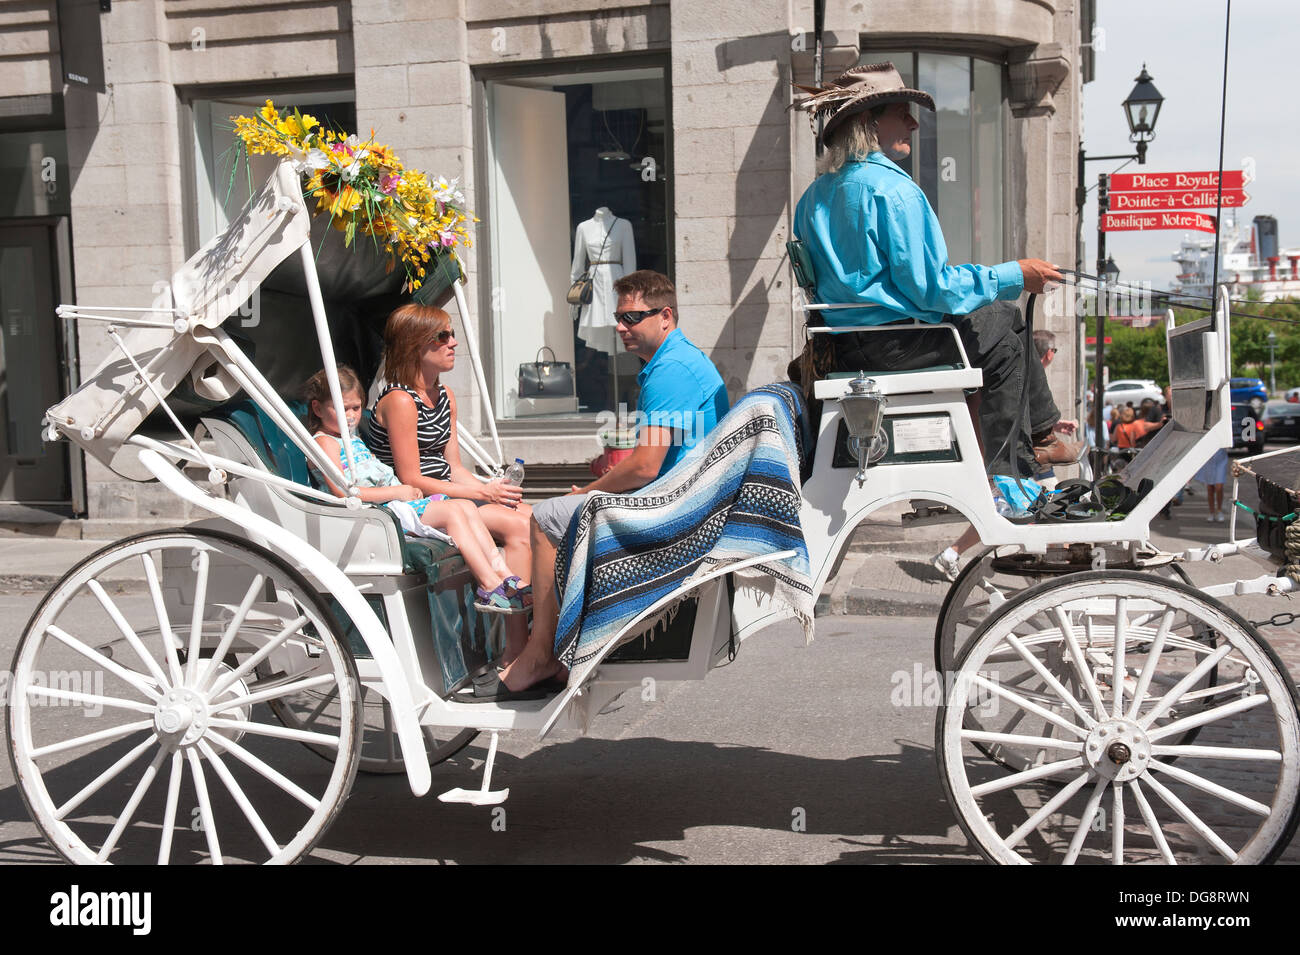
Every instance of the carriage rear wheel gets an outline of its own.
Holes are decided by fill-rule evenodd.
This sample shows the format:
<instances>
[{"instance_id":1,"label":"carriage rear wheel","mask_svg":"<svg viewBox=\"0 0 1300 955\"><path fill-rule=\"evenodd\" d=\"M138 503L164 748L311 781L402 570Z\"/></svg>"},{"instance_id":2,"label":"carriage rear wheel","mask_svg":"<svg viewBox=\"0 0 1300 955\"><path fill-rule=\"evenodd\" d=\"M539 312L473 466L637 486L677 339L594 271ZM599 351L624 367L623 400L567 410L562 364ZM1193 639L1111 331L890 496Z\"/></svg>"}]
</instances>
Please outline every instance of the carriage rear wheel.
<instances>
[{"instance_id":1,"label":"carriage rear wheel","mask_svg":"<svg viewBox=\"0 0 1300 955\"><path fill-rule=\"evenodd\" d=\"M363 737L358 768L363 773L385 775L405 773L406 769L389 702L376 690L362 684L362 711ZM335 686L324 690L311 689L274 701L270 705L277 718L287 727L311 731L324 727L338 727L339 695ZM421 729L430 765L436 765L456 755L477 737L479 731L474 728L445 729L423 725ZM332 750L315 743L306 743L308 749L327 759L332 759Z\"/></svg>"},{"instance_id":2,"label":"carriage rear wheel","mask_svg":"<svg viewBox=\"0 0 1300 955\"><path fill-rule=\"evenodd\" d=\"M18 644L13 664L8 726L10 759L26 806L48 841L65 860L80 863L294 862L312 849L341 809L356 774L361 730L360 689L354 660L338 636L329 610L300 574L269 551L239 538L211 531L177 530L138 535L108 546L78 564L41 600ZM338 703L336 723L309 730L284 728L267 705L306 691L333 691ZM307 756L298 744L307 743L331 754L328 763ZM292 662L308 656L315 662L310 674L296 672Z\"/></svg>"},{"instance_id":3,"label":"carriage rear wheel","mask_svg":"<svg viewBox=\"0 0 1300 955\"><path fill-rule=\"evenodd\" d=\"M1272 649L1241 616L1183 583L1132 571L1085 572L1042 584L1011 598L983 623L959 661L951 695L937 718L936 743L944 788L971 843L989 859L1000 863L1075 862L1260 863L1274 861L1296 832L1300 794L1300 714L1295 686ZM1033 672L1049 692L1050 700L1030 698L1013 687L1024 672ZM981 748L993 744L1014 755L1025 769L1009 774ZM995 709L1001 730L971 728L969 715ZM1201 730L1194 744L1186 740L1190 729ZM1203 682L1212 669L1218 672L1213 684Z\"/></svg>"}]
</instances>

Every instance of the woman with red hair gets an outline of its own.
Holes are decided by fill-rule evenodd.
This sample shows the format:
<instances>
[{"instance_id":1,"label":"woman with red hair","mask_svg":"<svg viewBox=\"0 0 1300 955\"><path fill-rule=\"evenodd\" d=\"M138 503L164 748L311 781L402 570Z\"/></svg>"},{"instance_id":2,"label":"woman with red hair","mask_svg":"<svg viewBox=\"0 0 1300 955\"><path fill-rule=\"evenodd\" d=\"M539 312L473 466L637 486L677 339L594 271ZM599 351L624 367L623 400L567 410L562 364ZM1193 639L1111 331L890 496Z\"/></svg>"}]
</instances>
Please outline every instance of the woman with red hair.
<instances>
[{"instance_id":1,"label":"woman with red hair","mask_svg":"<svg viewBox=\"0 0 1300 955\"><path fill-rule=\"evenodd\" d=\"M424 494L440 494L473 501L494 540L503 546L505 560L522 587L530 582L529 524L532 509L522 502L522 490L499 479L482 483L462 463L457 440L455 395L440 379L454 367L457 343L448 313L438 308L410 303L392 312L385 326L384 375L388 384L376 403L367 442L380 460L392 467L401 482L419 488Z\"/></svg>"}]
</instances>

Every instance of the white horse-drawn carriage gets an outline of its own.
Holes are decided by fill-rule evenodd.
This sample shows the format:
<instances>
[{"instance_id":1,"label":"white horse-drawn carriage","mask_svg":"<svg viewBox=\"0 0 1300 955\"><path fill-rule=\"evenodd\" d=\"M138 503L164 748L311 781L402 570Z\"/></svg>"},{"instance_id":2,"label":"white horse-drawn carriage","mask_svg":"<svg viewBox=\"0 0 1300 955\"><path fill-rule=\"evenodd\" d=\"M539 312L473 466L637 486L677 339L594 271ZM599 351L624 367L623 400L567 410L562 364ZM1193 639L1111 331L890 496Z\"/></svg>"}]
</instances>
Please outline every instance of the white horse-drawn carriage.
<instances>
[{"instance_id":1,"label":"white horse-drawn carriage","mask_svg":"<svg viewBox=\"0 0 1300 955\"><path fill-rule=\"evenodd\" d=\"M730 583L747 562L712 568L631 619L566 689L533 701L473 703L474 682L502 651L502 623L473 609L473 583L453 547L404 537L389 511L312 487L306 463L345 487L338 464L321 453L294 411L222 326L231 310L227 289L253 287L290 256L301 257L325 369L335 366L298 174L282 163L226 230L196 254L174 278L171 309L64 309L64 314L104 322L116 350L81 388L47 413L48 439L67 438L125 476L156 481L209 516L188 526L119 540L80 563L44 598L22 635L14 661L7 734L17 783L34 820L59 855L73 862L295 861L313 849L344 805L357 771L405 773L416 797L436 787L432 767L482 733L491 735L480 789L442 792L442 801L491 805L507 797L490 786L499 733L586 727L614 697L646 680L699 680L756 632L789 616L782 608ZM1176 561L1149 546L1149 521L1217 449L1230 445L1228 310L1215 320L1168 328L1175 418L1124 472L1125 510L1082 520L1015 523L997 513L964 397L982 375L968 365L902 373L833 376L815 385L823 407L800 516L815 594L826 584L860 522L900 499L937 501L965 514L1008 567L977 561L956 588L939 624L940 663L953 677L935 731L942 782L964 831L982 854L996 862L1113 861L1264 862L1276 857L1293 835L1300 788L1300 720L1293 680L1255 629L1214 597L1160 571ZM175 441L144 436L139 426L180 387L210 402L203 442L182 425ZM1227 588L1236 593L1288 592L1294 583L1271 572ZM636 641L669 603L684 608L655 640ZM89 675L78 690L50 684L41 674L74 668ZM1219 547L1218 555L1251 550L1253 541ZM454 291L462 321L468 315L459 283Z\"/></svg>"}]
</instances>

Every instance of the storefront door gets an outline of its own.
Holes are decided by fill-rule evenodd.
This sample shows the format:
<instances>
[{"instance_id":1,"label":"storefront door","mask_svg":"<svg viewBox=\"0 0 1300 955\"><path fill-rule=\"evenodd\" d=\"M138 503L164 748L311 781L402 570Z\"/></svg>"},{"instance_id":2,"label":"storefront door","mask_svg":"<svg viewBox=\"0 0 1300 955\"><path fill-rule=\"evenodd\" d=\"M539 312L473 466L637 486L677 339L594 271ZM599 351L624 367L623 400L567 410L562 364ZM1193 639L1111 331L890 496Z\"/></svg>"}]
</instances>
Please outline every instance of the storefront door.
<instances>
[{"instance_id":1,"label":"storefront door","mask_svg":"<svg viewBox=\"0 0 1300 955\"><path fill-rule=\"evenodd\" d=\"M55 314L57 282L53 255L55 225L0 221L0 502L16 502L33 505L68 504L71 498L67 443L45 445L41 438L41 424L45 411L61 398L59 357L61 353L58 319Z\"/></svg>"}]
</instances>

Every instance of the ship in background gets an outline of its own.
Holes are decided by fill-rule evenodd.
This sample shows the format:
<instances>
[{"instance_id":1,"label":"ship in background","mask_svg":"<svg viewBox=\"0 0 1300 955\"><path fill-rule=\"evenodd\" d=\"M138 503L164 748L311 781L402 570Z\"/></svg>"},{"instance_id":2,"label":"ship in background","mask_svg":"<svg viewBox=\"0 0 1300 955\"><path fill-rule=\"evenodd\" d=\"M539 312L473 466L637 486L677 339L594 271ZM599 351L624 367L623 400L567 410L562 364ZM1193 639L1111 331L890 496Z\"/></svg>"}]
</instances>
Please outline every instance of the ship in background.
<instances>
[{"instance_id":1,"label":"ship in background","mask_svg":"<svg viewBox=\"0 0 1300 955\"><path fill-rule=\"evenodd\" d=\"M1300 299L1300 248L1279 249L1277 220L1272 216L1256 215L1248 226L1238 225L1236 210L1224 210L1220 241L1221 257L1218 279L1233 299L1257 298L1265 302L1288 298ZM1172 290L1190 296L1209 296L1213 276L1215 240L1213 236L1184 237L1180 250L1171 257L1180 267Z\"/></svg>"}]
</instances>

